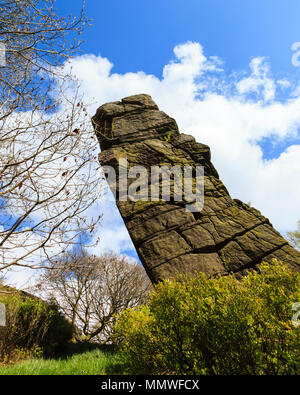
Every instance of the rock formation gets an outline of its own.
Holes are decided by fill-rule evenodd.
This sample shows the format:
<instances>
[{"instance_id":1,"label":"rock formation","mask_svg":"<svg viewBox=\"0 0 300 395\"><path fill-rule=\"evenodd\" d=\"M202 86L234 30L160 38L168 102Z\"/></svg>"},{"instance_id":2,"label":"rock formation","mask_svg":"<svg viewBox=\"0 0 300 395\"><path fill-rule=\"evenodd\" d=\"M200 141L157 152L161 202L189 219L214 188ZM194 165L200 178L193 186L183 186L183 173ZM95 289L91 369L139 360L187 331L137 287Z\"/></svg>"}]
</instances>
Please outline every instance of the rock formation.
<instances>
[{"instance_id":1,"label":"rock formation","mask_svg":"<svg viewBox=\"0 0 300 395\"><path fill-rule=\"evenodd\" d=\"M172 193L169 201L158 200L154 201L130 200L122 201L118 183L122 179L116 178L117 205L141 260L151 280L155 282L173 275L178 272L191 273L200 271L211 275L233 273L238 277L242 275L250 268L257 268L262 261L270 261L275 258L288 264L293 270L300 271L300 253L292 247L259 211L237 199L232 199L212 163L209 146L196 142L192 136L180 133L175 120L162 112L148 95L135 95L124 99L120 102L107 103L99 108L92 120L101 148L99 159L102 166L112 166L119 175L120 158L127 158L128 169L137 165L144 166L149 172L152 166L198 166L204 166L204 206L201 211L191 212L186 210L186 201L175 201ZM134 180L128 180L129 185Z\"/></svg>"}]
</instances>

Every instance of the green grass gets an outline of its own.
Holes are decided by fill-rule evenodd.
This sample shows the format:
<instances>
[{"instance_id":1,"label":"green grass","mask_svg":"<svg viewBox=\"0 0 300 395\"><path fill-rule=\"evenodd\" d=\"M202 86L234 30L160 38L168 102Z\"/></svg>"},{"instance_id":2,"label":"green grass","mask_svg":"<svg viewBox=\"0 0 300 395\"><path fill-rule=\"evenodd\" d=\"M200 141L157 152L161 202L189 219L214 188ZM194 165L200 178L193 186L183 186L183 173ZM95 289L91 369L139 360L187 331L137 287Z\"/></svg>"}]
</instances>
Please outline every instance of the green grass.
<instances>
[{"instance_id":1,"label":"green grass","mask_svg":"<svg viewBox=\"0 0 300 395\"><path fill-rule=\"evenodd\" d=\"M117 352L110 350L103 350L96 348L97 349L85 351L78 353L73 353L69 355L64 355L58 358L52 359L30 359L12 365L0 366L0 375L94 375L117 374L122 374L121 369L121 365L119 356Z\"/></svg>"}]
</instances>

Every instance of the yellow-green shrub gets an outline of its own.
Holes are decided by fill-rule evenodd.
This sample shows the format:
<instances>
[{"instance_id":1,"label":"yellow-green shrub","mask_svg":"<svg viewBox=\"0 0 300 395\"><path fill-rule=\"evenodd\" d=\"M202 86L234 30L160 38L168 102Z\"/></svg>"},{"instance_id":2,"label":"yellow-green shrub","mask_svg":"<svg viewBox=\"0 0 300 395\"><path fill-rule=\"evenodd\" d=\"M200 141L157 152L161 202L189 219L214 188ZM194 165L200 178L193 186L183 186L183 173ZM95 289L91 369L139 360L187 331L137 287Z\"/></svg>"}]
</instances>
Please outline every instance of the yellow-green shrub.
<instances>
[{"instance_id":1,"label":"yellow-green shrub","mask_svg":"<svg viewBox=\"0 0 300 395\"><path fill-rule=\"evenodd\" d=\"M233 275L208 279L203 273L193 279L168 280L156 286L148 305L135 310L129 309L120 315L115 329L129 372L144 374L166 373L183 374L300 374L300 329L292 325L292 305L300 300L300 275L291 272L276 260L271 264L263 263L260 267L260 272L249 272L248 276L239 281Z\"/></svg>"}]
</instances>

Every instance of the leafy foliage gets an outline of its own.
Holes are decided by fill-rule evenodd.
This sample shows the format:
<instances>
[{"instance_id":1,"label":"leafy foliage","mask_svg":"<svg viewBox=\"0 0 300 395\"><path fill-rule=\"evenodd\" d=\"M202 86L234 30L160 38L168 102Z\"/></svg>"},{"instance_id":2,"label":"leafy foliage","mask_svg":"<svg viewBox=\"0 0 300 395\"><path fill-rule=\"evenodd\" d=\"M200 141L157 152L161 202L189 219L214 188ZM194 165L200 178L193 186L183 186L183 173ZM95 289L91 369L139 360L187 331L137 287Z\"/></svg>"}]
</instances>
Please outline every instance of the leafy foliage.
<instances>
[{"instance_id":1,"label":"leafy foliage","mask_svg":"<svg viewBox=\"0 0 300 395\"><path fill-rule=\"evenodd\" d=\"M8 362L12 360L21 359L31 356L39 356L43 355L48 356L52 355L60 350L72 337L72 327L68 321L64 318L58 310L57 306L53 304L48 304L37 298L29 297L25 297L17 293L4 295L0 293L0 300L6 307L6 326L0 328L0 361Z\"/></svg>"},{"instance_id":2,"label":"leafy foliage","mask_svg":"<svg viewBox=\"0 0 300 395\"><path fill-rule=\"evenodd\" d=\"M232 275L207 278L203 273L197 277L166 281L157 285L152 294L148 305L134 309L128 309L120 315L116 327L117 336L115 340L121 344L123 355L127 363L128 371L143 374L162 374L166 373L179 374L300 374L300 329L292 325L292 304L300 300L300 274L290 272L285 266L275 260L270 264L264 263L260 265L260 272L253 271L240 281Z\"/></svg>"}]
</instances>

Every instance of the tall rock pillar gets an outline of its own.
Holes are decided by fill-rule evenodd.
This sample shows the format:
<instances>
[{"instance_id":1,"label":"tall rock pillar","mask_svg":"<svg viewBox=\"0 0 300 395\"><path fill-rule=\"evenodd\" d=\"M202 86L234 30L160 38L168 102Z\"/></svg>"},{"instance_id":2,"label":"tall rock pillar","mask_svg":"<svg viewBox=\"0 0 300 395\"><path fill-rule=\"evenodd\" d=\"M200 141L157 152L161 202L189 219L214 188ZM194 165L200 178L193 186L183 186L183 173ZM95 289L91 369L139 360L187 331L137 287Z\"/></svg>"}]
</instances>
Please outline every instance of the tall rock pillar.
<instances>
[{"instance_id":1,"label":"tall rock pillar","mask_svg":"<svg viewBox=\"0 0 300 395\"><path fill-rule=\"evenodd\" d=\"M142 94L125 98L121 101L104 104L97 111L92 121L101 147L99 159L101 165L112 167L116 172L116 182L109 183L112 188L116 187L116 195L117 205L138 254L150 278L154 282L173 276L178 272L190 273L203 272L209 275L224 274L232 271L238 277L244 274L248 268L257 268L262 261L270 261L275 258L289 265L293 270L300 271L300 253L292 247L259 211L237 199L232 199L212 163L209 146L196 142L193 137L179 132L176 121L160 110L149 95ZM149 191L151 190L150 179L151 169L156 166L204 168L204 205L201 211L190 212L186 209L187 201L174 199L173 191L168 201L162 199L154 200L124 200L124 190L121 191L120 183L126 179L126 174L134 166L141 166L146 169L149 176ZM135 180L127 178L128 187ZM127 169L121 168L126 163Z\"/></svg>"}]
</instances>

